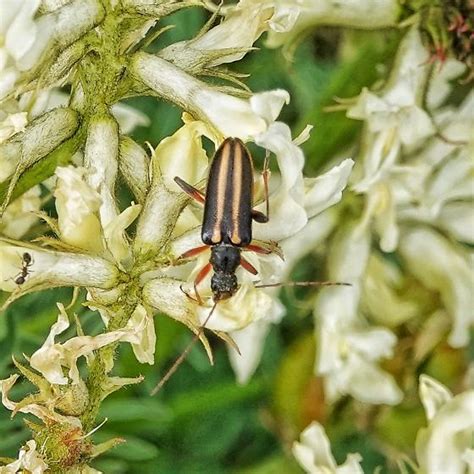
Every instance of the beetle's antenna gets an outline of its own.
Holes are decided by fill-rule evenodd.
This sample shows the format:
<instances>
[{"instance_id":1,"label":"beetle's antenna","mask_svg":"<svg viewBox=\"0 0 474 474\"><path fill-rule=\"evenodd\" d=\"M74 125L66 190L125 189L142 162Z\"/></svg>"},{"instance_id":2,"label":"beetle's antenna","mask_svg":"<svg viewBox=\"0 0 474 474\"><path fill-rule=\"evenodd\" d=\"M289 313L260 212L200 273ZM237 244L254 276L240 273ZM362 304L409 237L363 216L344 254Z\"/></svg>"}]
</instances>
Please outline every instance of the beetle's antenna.
<instances>
[{"instance_id":1,"label":"beetle's antenna","mask_svg":"<svg viewBox=\"0 0 474 474\"><path fill-rule=\"evenodd\" d=\"M344 282L322 281L299 281L295 282L283 282L267 284L262 284L254 285L255 288L283 287L314 286L352 286L351 283Z\"/></svg>"},{"instance_id":2,"label":"beetle's antenna","mask_svg":"<svg viewBox=\"0 0 474 474\"><path fill-rule=\"evenodd\" d=\"M176 371L179 367L184 361L192 349L203 333L205 327L212 315L217 305L217 301L216 301L204 322L192 339L163 377L153 389L150 394L152 396L156 394L166 383Z\"/></svg>"}]
</instances>

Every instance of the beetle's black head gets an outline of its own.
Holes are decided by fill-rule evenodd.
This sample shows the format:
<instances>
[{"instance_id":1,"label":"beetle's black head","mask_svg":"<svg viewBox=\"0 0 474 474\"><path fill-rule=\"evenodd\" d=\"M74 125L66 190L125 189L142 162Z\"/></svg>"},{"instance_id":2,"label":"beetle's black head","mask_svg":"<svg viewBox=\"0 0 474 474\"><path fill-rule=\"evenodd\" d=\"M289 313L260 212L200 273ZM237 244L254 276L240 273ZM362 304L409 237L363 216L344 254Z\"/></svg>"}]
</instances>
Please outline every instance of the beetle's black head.
<instances>
[{"instance_id":1,"label":"beetle's black head","mask_svg":"<svg viewBox=\"0 0 474 474\"><path fill-rule=\"evenodd\" d=\"M214 272L230 273L234 273L240 264L240 252L241 252L240 248L231 245L223 244L219 244L211 247L211 253L210 262L212 265Z\"/></svg>"},{"instance_id":2,"label":"beetle's black head","mask_svg":"<svg viewBox=\"0 0 474 474\"><path fill-rule=\"evenodd\" d=\"M211 279L211 289L213 293L214 297L214 301L224 300L229 298L234 295L238 288L237 276L233 273L228 273L217 271L219 272L215 272Z\"/></svg>"}]
</instances>

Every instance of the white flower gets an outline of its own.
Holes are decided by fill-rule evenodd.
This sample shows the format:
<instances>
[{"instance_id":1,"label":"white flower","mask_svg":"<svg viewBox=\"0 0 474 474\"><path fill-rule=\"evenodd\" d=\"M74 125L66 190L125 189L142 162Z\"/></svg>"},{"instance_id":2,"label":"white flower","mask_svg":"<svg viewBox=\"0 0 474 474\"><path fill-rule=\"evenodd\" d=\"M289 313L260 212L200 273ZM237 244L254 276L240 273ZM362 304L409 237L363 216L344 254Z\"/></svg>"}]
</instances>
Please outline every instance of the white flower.
<instances>
[{"instance_id":1,"label":"white flower","mask_svg":"<svg viewBox=\"0 0 474 474\"><path fill-rule=\"evenodd\" d=\"M152 249L159 250L172 233L178 234L192 227L193 219L192 213L188 213L185 219L180 216L186 197L179 186L174 182L174 178L178 176L193 185L197 185L204 178L208 160L205 151L202 146L201 137L204 133L209 134L208 129L202 122L191 120L183 125L175 134L162 140L154 152L151 161L151 185L146 197L143 210L138 221L136 235L134 242L135 249L144 254Z\"/></svg>"},{"instance_id":2,"label":"white flower","mask_svg":"<svg viewBox=\"0 0 474 474\"><path fill-rule=\"evenodd\" d=\"M370 235L353 224L342 228L334 239L328 261L329 275L332 280L350 282L352 287L336 287L325 289L318 297L314 311L316 322L317 354L315 366L316 374L324 377L325 392L329 401L334 401L343 395L348 394L366 403L398 404L403 396L392 376L380 369L377 364L379 359L392 357L396 336L386 328L369 327L358 315L362 279L365 273L370 247Z\"/></svg>"},{"instance_id":3,"label":"white flower","mask_svg":"<svg viewBox=\"0 0 474 474\"><path fill-rule=\"evenodd\" d=\"M88 185L84 179L86 172L84 168L70 166L56 168L57 183L54 194L61 240L76 247L96 253L104 252L105 244L98 214L101 202L99 194Z\"/></svg>"},{"instance_id":4,"label":"white flower","mask_svg":"<svg viewBox=\"0 0 474 474\"><path fill-rule=\"evenodd\" d=\"M2 404L9 410L11 410L14 414L18 412L27 414L31 414L40 419L47 424L53 422L62 423L69 426L81 427L81 423L78 417L72 416L68 416L62 415L54 411L54 408L50 402L54 400L48 400L49 403L43 404L44 400L39 400L37 401L35 396L23 400L19 402L12 401L9 397L9 393L19 378L19 374L14 374L6 379L0 381L0 390L2 394Z\"/></svg>"},{"instance_id":5,"label":"white flower","mask_svg":"<svg viewBox=\"0 0 474 474\"><path fill-rule=\"evenodd\" d=\"M118 215L110 216L106 210L104 218L109 221L105 226L102 222L100 213L102 202L101 196L86 182L87 171L83 168L69 166L56 168L57 183L54 195L56 199L55 203L58 214L58 224L61 240L75 247L106 257L108 256L107 249L114 258L117 263L127 265L131 257L129 245L124 235L125 230L138 216L141 206L137 205L131 205Z\"/></svg>"},{"instance_id":6,"label":"white flower","mask_svg":"<svg viewBox=\"0 0 474 474\"><path fill-rule=\"evenodd\" d=\"M46 45L44 41L47 37L47 32L39 30L37 20L33 19L40 4L40 0L27 0L23 2L17 2L13 0L4 0L2 7L2 18L0 22L0 99L11 91L20 73L20 69L24 68L31 65L31 61L25 59L29 56L40 55Z\"/></svg>"},{"instance_id":7,"label":"white flower","mask_svg":"<svg viewBox=\"0 0 474 474\"><path fill-rule=\"evenodd\" d=\"M19 450L18 460L0 468L0 474L14 474L18 472L22 473L27 472L33 474L42 474L48 469L48 465L43 461L37 450L36 442L34 440L30 440Z\"/></svg>"},{"instance_id":8,"label":"white flower","mask_svg":"<svg viewBox=\"0 0 474 474\"><path fill-rule=\"evenodd\" d=\"M374 94L363 88L362 92L354 106L350 107L347 113L348 117L367 121L369 131L374 134L389 131L395 135L391 146L396 148L400 143L409 146L413 146L434 133L434 127L428 115L420 106L426 78L429 68L425 63L429 54L422 44L420 34L417 27L413 27L406 35L399 47L395 64L384 90L381 94ZM372 173L370 168L377 168L381 165L369 162L365 164L366 170ZM382 160L380 156L374 156L374 159Z\"/></svg>"},{"instance_id":9,"label":"white flower","mask_svg":"<svg viewBox=\"0 0 474 474\"><path fill-rule=\"evenodd\" d=\"M366 273L363 282L363 303L373 320L388 327L395 327L416 316L420 308L416 301L412 300L407 300L404 296L399 294L398 290L403 286L404 282L403 273L399 267L392 262L373 252L370 256Z\"/></svg>"},{"instance_id":10,"label":"white flower","mask_svg":"<svg viewBox=\"0 0 474 474\"><path fill-rule=\"evenodd\" d=\"M377 363L380 359L393 357L393 349L396 342L396 336L389 330L382 328L376 328L364 329L355 324L346 326L330 325L326 317L318 332L318 345L317 374L323 376L326 396L331 403L344 395L349 395L365 403L394 405L401 402L403 395L392 376L378 367Z\"/></svg>"},{"instance_id":11,"label":"white flower","mask_svg":"<svg viewBox=\"0 0 474 474\"><path fill-rule=\"evenodd\" d=\"M194 119L199 119L211 125L224 137L237 137L246 140L263 132L268 128L264 119L254 110L250 101L232 96L216 90L165 60L145 53L137 53L134 58L132 69L135 75L162 97L175 103L193 115ZM274 91L271 95L266 96L268 100L280 105L279 109L288 98L287 92L282 91Z\"/></svg>"},{"instance_id":12,"label":"white flower","mask_svg":"<svg viewBox=\"0 0 474 474\"><path fill-rule=\"evenodd\" d=\"M267 45L271 47L278 47L284 43L288 43L297 38L302 33L320 25L330 25L374 29L392 26L396 26L400 9L398 2L394 0L366 0L362 1L342 0L335 2L331 0L274 0L277 9L284 11L293 10L292 20L289 24L292 28L286 28L281 32L274 28L275 32L270 32ZM296 12L300 13L296 17Z\"/></svg>"},{"instance_id":13,"label":"white flower","mask_svg":"<svg viewBox=\"0 0 474 474\"><path fill-rule=\"evenodd\" d=\"M400 44L395 64L384 91L379 96L364 89L354 106L350 107L347 113L348 117L367 121L367 128L363 140L361 155L363 159L361 166L356 171L355 183L353 186L354 192L367 194L367 199L363 222L367 226L375 218L375 228L381 237L380 246L386 252L394 251L398 243L399 233L397 223L397 198L394 188L394 184L402 173L410 174L411 169L396 165L403 147L410 150L419 145L428 137L434 134L435 129L429 116L421 107L422 96L429 69L426 63L428 53L423 46L417 27L412 27Z\"/></svg>"},{"instance_id":14,"label":"white flower","mask_svg":"<svg viewBox=\"0 0 474 474\"><path fill-rule=\"evenodd\" d=\"M6 236L15 239L19 239L39 220L35 214L35 213L40 211L41 203L41 190L39 186L35 186L29 190L11 203L6 209L0 221L0 231Z\"/></svg>"},{"instance_id":15,"label":"white flower","mask_svg":"<svg viewBox=\"0 0 474 474\"><path fill-rule=\"evenodd\" d=\"M440 234L427 227L418 226L414 228L406 228L403 232L400 244L400 252L408 270L428 288L439 293L442 301L452 319L452 328L447 342L454 347L461 347L467 345L469 341L469 327L474 324L474 315L472 309L472 292L473 272L468 257L461 247L446 239Z\"/></svg>"},{"instance_id":16,"label":"white flower","mask_svg":"<svg viewBox=\"0 0 474 474\"><path fill-rule=\"evenodd\" d=\"M225 63L237 61L243 58L246 53L267 27L267 22L272 15L273 8L257 2L244 0L226 14L224 21L202 34L193 39L172 44L160 51L159 55L164 59L171 61L186 70L192 71L197 66L201 68L210 68Z\"/></svg>"},{"instance_id":17,"label":"white flower","mask_svg":"<svg viewBox=\"0 0 474 474\"><path fill-rule=\"evenodd\" d=\"M205 151L202 146L201 138L204 134L208 135L208 130L202 122L198 121L192 121L186 123L171 136L163 139L156 148L152 160L152 165L155 173L160 175L165 185L171 190L178 192L182 192L181 188L174 182L174 177L178 176L185 181L194 185L198 183L206 177L208 159Z\"/></svg>"},{"instance_id":18,"label":"white flower","mask_svg":"<svg viewBox=\"0 0 474 474\"><path fill-rule=\"evenodd\" d=\"M302 172L304 161L304 155L300 148L293 143L289 127L281 122L275 122L269 126L267 131L255 137L256 144L274 153L278 163L281 179L278 189L270 195L270 209L271 217L268 223L262 224L255 223L254 237L260 240L269 240L280 241L293 235L302 229L310 218L338 202L342 196L342 190L346 187L353 164L353 160L346 160L326 173L316 178L304 180ZM256 208L263 210L263 204Z\"/></svg>"},{"instance_id":19,"label":"white flower","mask_svg":"<svg viewBox=\"0 0 474 474\"><path fill-rule=\"evenodd\" d=\"M143 305L139 304L133 312L125 328L125 331L129 331L132 336L130 340L134 354L139 362L154 365L154 358L156 341L156 337L153 316Z\"/></svg>"},{"instance_id":20,"label":"white flower","mask_svg":"<svg viewBox=\"0 0 474 474\"><path fill-rule=\"evenodd\" d=\"M469 466L472 470L472 441L474 434L474 389L453 396L447 388L434 379L426 375L421 375L419 389L421 399L424 405L428 422L428 426L419 430L416 441L416 455L420 474L437 473L464 474Z\"/></svg>"},{"instance_id":21,"label":"white flower","mask_svg":"<svg viewBox=\"0 0 474 474\"><path fill-rule=\"evenodd\" d=\"M472 223L474 219L472 201L474 197L474 166L472 158L474 143L472 131L474 127L474 93L470 93L459 108L440 112L438 123L443 135L454 142L449 143L439 138L433 139L428 145L417 157L416 168L426 167L424 179L418 186L417 192L411 192L411 198L400 203L398 213L399 220L423 222L437 227L448 232L459 241L470 243L474 242L474 234L472 230ZM402 190L399 182L395 188L397 194L401 195Z\"/></svg>"},{"instance_id":22,"label":"white flower","mask_svg":"<svg viewBox=\"0 0 474 474\"><path fill-rule=\"evenodd\" d=\"M55 342L55 338L68 329L70 325L68 316L62 305L58 303L59 313L57 322L52 326L49 334L43 346L30 357L30 366L41 373L50 384L66 385L71 381L74 385L80 382L80 376L76 363L80 357L89 355L99 348L118 341L125 341L133 343L135 349L135 345L142 347L144 341L137 336L145 331L145 315L142 311L134 313L128 327L122 330L112 331L94 336L80 336L72 337L62 344ZM64 376L63 367L68 369L68 377Z\"/></svg>"},{"instance_id":23,"label":"white flower","mask_svg":"<svg viewBox=\"0 0 474 474\"><path fill-rule=\"evenodd\" d=\"M306 473L311 474L364 474L360 464L362 457L357 453L348 455L344 464L338 466L331 452L331 446L324 429L318 422L313 422L300 434L300 440L293 443L292 451L294 456Z\"/></svg>"},{"instance_id":24,"label":"white flower","mask_svg":"<svg viewBox=\"0 0 474 474\"><path fill-rule=\"evenodd\" d=\"M0 289L9 292L17 290L10 298L10 302L26 292L61 286L83 286L95 288L108 288L115 287L119 280L119 270L115 265L102 258L84 254L60 252L48 250L39 247L23 246L19 243L13 243L0 239ZM23 253L29 253L32 258L32 262L28 269L28 274L20 288L14 281L19 274L23 264Z\"/></svg>"}]
</instances>

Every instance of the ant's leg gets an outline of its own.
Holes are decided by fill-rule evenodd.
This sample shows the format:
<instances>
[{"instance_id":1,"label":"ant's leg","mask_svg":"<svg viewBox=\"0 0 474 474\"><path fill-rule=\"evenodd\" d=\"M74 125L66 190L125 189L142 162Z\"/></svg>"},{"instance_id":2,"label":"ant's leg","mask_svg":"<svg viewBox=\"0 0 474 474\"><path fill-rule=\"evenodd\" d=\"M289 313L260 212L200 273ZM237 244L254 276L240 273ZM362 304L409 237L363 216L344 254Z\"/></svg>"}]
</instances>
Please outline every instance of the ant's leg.
<instances>
[{"instance_id":1,"label":"ant's leg","mask_svg":"<svg viewBox=\"0 0 474 474\"><path fill-rule=\"evenodd\" d=\"M181 188L183 191L198 202L202 204L204 204L205 200L205 195L200 191L180 178L175 176L174 180Z\"/></svg>"},{"instance_id":2,"label":"ant's leg","mask_svg":"<svg viewBox=\"0 0 474 474\"><path fill-rule=\"evenodd\" d=\"M257 222L261 223L265 223L269 221L269 191L268 182L270 174L269 165L269 152L267 151L264 162L264 165L262 175L264 186L265 200L266 210L265 214L261 212L256 210L252 210L252 218Z\"/></svg>"},{"instance_id":3,"label":"ant's leg","mask_svg":"<svg viewBox=\"0 0 474 474\"><path fill-rule=\"evenodd\" d=\"M258 271L245 259L241 256L241 262L240 262L243 268L250 273L254 275L258 274Z\"/></svg>"}]
</instances>

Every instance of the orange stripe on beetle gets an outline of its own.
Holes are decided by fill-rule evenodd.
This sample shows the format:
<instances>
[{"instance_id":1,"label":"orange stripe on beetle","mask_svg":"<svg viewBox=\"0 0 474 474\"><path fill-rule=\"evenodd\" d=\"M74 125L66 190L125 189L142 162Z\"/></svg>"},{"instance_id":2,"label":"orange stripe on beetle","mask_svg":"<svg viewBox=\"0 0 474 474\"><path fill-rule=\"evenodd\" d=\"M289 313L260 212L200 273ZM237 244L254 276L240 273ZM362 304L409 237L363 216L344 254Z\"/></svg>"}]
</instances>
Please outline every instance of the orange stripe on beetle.
<instances>
[{"instance_id":1,"label":"orange stripe on beetle","mask_svg":"<svg viewBox=\"0 0 474 474\"><path fill-rule=\"evenodd\" d=\"M221 151L222 155L218 172L217 183L217 193L216 197L217 203L217 211L212 236L212 240L214 243L218 243L222 241L221 226L224 214L225 198L227 187L227 178L231 155L230 151L231 145L227 140L224 145Z\"/></svg>"},{"instance_id":2,"label":"orange stripe on beetle","mask_svg":"<svg viewBox=\"0 0 474 474\"><path fill-rule=\"evenodd\" d=\"M240 234L239 224L241 199L242 195L242 147L239 146L234 147L233 165L233 172L232 183L233 187L232 192L232 229L231 242L236 245L239 245L242 241Z\"/></svg>"}]
</instances>

